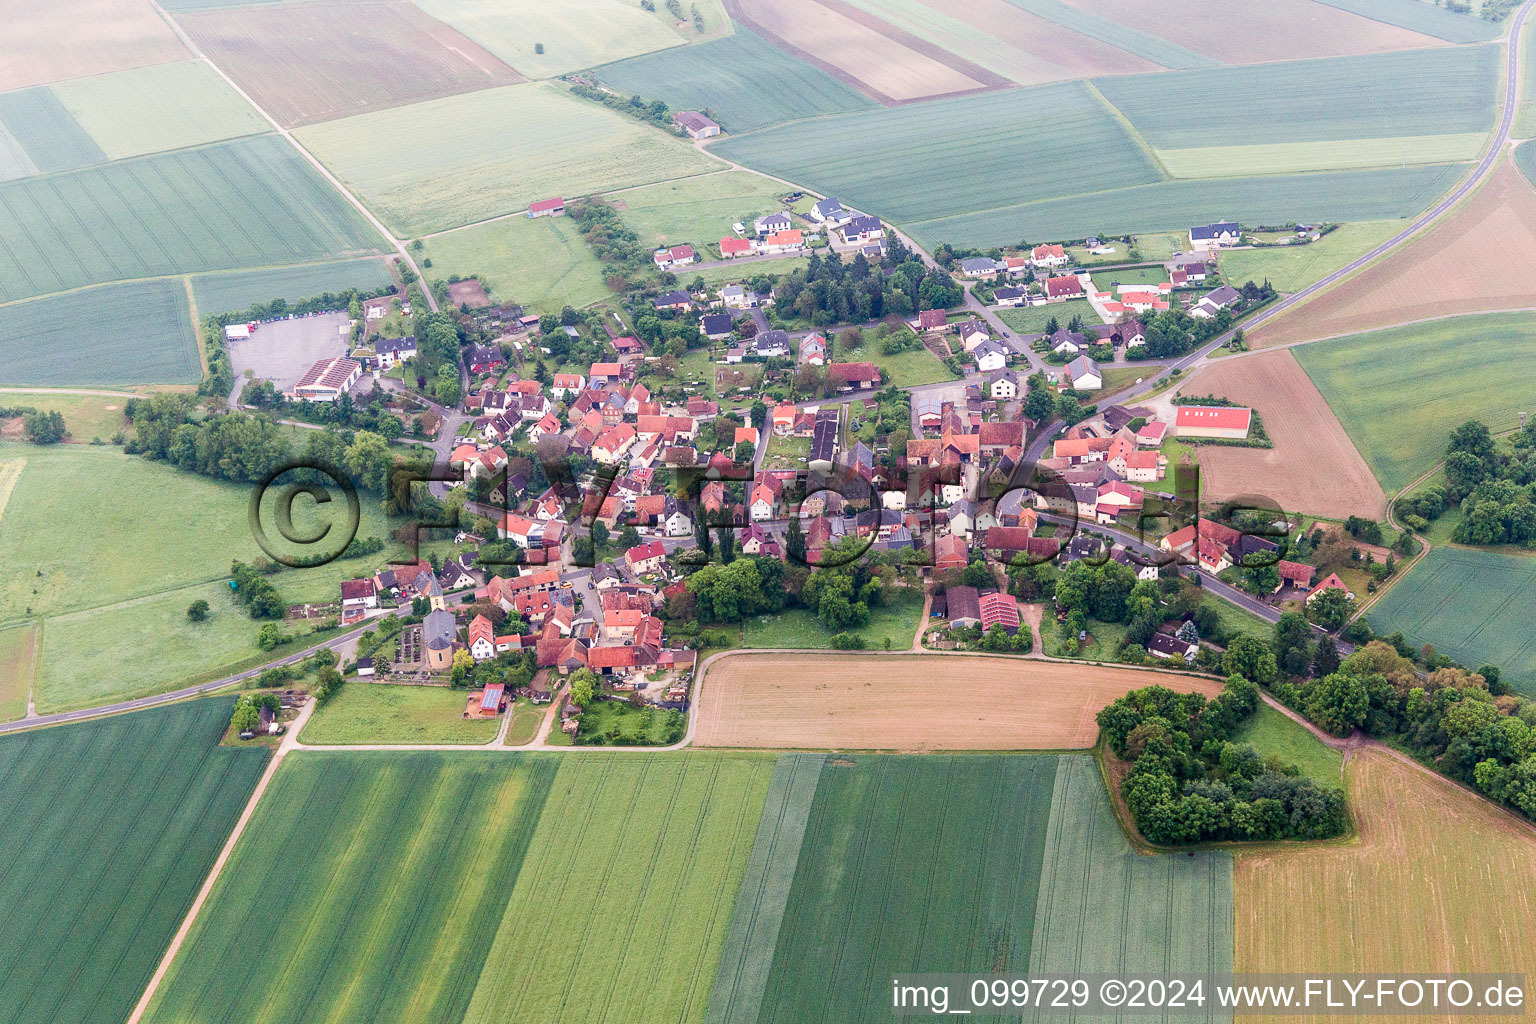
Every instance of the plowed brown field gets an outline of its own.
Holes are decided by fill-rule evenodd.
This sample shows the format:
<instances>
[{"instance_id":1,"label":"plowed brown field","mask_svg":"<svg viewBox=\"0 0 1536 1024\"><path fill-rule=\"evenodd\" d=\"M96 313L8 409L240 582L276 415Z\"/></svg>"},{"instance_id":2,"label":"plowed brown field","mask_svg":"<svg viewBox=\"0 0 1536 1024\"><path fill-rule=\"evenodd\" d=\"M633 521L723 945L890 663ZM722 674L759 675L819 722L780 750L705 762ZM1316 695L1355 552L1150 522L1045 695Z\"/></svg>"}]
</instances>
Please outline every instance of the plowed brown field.
<instances>
[{"instance_id":1,"label":"plowed brown field","mask_svg":"<svg viewBox=\"0 0 1536 1024\"><path fill-rule=\"evenodd\" d=\"M180 60L191 56L148 0L76 0L68 4L43 3L38 0L0 0L0 87L0 91Z\"/></svg>"},{"instance_id":2,"label":"plowed brown field","mask_svg":"<svg viewBox=\"0 0 1536 1024\"><path fill-rule=\"evenodd\" d=\"M1235 866L1235 970L1239 972L1521 972L1536 978L1536 831L1480 799L1381 750L1366 748L1352 756L1345 769L1351 807L1359 830L1358 843L1237 855ZM1461 1018L1428 1015L1390 1017L1392 1021L1456 1020ZM1296 1022L1303 1018L1288 1015L1275 1021ZM1244 1022L1270 1019L1244 1015Z\"/></svg>"},{"instance_id":3,"label":"plowed brown field","mask_svg":"<svg viewBox=\"0 0 1536 1024\"><path fill-rule=\"evenodd\" d=\"M1226 63L1237 64L1308 57L1335 56L1445 45L1443 40L1362 17L1313 0L1065 0L1071 5L1166 39ZM1298 53L1294 43L1298 39L1307 39L1306 54Z\"/></svg>"},{"instance_id":4,"label":"plowed brown field","mask_svg":"<svg viewBox=\"0 0 1536 1024\"><path fill-rule=\"evenodd\" d=\"M1203 499L1214 503L1249 494L1272 498L1281 508L1335 518L1357 515L1379 520L1386 510L1383 490L1314 384L1287 350L1221 360L1198 373L1181 391L1192 396L1212 394L1257 408L1274 448L1266 449L1207 445L1198 448Z\"/></svg>"},{"instance_id":5,"label":"plowed brown field","mask_svg":"<svg viewBox=\"0 0 1536 1024\"><path fill-rule=\"evenodd\" d=\"M1536 193L1510 161L1505 161L1491 173L1488 182L1443 221L1387 259L1248 335L1255 349L1342 335L1453 314L1536 306Z\"/></svg>"},{"instance_id":6,"label":"plowed brown field","mask_svg":"<svg viewBox=\"0 0 1536 1024\"><path fill-rule=\"evenodd\" d=\"M1223 683L1184 675L1095 666L999 658L934 655L884 655L766 654L730 655L712 664L703 676L694 745L799 749L917 750L938 749L1070 749L1091 747L1097 738L1096 712L1130 690L1152 685L1215 696Z\"/></svg>"}]
</instances>

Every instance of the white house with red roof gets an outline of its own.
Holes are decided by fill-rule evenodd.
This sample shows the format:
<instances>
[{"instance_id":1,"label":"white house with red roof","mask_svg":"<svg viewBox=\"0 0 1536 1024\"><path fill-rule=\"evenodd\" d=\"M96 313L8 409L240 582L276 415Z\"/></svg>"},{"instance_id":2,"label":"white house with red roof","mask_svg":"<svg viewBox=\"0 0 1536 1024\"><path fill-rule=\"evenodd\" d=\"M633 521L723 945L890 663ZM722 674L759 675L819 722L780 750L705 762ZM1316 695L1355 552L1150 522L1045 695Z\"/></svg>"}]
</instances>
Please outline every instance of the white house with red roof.
<instances>
[{"instance_id":1,"label":"white house with red roof","mask_svg":"<svg viewBox=\"0 0 1536 1024\"><path fill-rule=\"evenodd\" d=\"M1042 285L1044 296L1047 302L1056 302L1084 298L1087 294L1084 282L1088 274L1061 276L1047 279Z\"/></svg>"},{"instance_id":2,"label":"white house with red roof","mask_svg":"<svg viewBox=\"0 0 1536 1024\"><path fill-rule=\"evenodd\" d=\"M1307 595L1305 603L1309 604L1322 593L1329 590L1342 590L1348 599L1353 600L1355 596L1339 576L1335 573L1330 573L1327 577L1315 586Z\"/></svg>"},{"instance_id":3,"label":"white house with red roof","mask_svg":"<svg viewBox=\"0 0 1536 1024\"><path fill-rule=\"evenodd\" d=\"M751 255L756 247L753 240L731 236L720 239L718 245L722 258L729 259Z\"/></svg>"},{"instance_id":4,"label":"white house with red roof","mask_svg":"<svg viewBox=\"0 0 1536 1024\"><path fill-rule=\"evenodd\" d=\"M765 254L777 254L804 251L805 246L802 229L789 229L771 233L764 238L760 246L760 251Z\"/></svg>"},{"instance_id":5,"label":"white house with red roof","mask_svg":"<svg viewBox=\"0 0 1536 1024\"><path fill-rule=\"evenodd\" d=\"M1052 269L1069 265L1071 259L1060 244L1034 246L1032 250L1028 261L1030 265L1038 269Z\"/></svg>"},{"instance_id":6,"label":"white house with red roof","mask_svg":"<svg viewBox=\"0 0 1536 1024\"><path fill-rule=\"evenodd\" d=\"M556 373L549 390L558 398L563 398L570 394L578 394L586 387L586 379L584 375L579 373Z\"/></svg>"},{"instance_id":7,"label":"white house with red roof","mask_svg":"<svg viewBox=\"0 0 1536 1024\"><path fill-rule=\"evenodd\" d=\"M1162 421L1150 420L1136 430L1136 439L1139 446L1153 448L1160 447L1165 439L1167 434L1168 424Z\"/></svg>"},{"instance_id":8,"label":"white house with red roof","mask_svg":"<svg viewBox=\"0 0 1536 1024\"><path fill-rule=\"evenodd\" d=\"M666 549L660 541L651 541L628 549L624 555L625 562L632 571L638 574L660 571L666 560Z\"/></svg>"},{"instance_id":9,"label":"white house with red roof","mask_svg":"<svg viewBox=\"0 0 1536 1024\"><path fill-rule=\"evenodd\" d=\"M697 256L693 248L689 243L675 246L666 247L656 250L653 254L653 261L658 268L664 270L670 270L676 267L685 266L697 262Z\"/></svg>"}]
</instances>

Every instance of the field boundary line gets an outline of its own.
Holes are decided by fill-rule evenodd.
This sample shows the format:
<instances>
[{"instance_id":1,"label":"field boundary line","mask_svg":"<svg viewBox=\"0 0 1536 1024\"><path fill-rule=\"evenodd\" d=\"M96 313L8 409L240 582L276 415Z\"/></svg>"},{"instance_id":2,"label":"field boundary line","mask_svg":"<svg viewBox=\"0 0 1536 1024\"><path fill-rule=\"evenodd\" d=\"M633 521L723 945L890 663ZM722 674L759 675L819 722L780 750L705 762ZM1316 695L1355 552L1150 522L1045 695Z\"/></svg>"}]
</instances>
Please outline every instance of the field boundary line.
<instances>
[{"instance_id":1,"label":"field boundary line","mask_svg":"<svg viewBox=\"0 0 1536 1024\"><path fill-rule=\"evenodd\" d=\"M207 354L200 322L199 312L194 292L191 275L187 274L182 276L183 284L191 320L192 332L200 366L200 376L206 378L209 370Z\"/></svg>"},{"instance_id":2,"label":"field boundary line","mask_svg":"<svg viewBox=\"0 0 1536 1024\"><path fill-rule=\"evenodd\" d=\"M1123 112L1105 97L1092 80L1087 78L1081 80L1088 91L1135 142L1165 181L1177 180L1162 161L1156 150Z\"/></svg>"}]
</instances>

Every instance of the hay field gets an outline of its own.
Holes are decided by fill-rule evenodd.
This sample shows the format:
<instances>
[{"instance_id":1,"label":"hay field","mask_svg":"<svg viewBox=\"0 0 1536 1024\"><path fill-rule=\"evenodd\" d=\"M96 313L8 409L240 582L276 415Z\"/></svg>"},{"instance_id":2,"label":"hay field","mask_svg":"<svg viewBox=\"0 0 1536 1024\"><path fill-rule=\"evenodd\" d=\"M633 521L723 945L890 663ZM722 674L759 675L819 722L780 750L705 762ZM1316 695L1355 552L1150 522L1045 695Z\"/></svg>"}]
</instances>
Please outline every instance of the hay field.
<instances>
[{"instance_id":1,"label":"hay field","mask_svg":"<svg viewBox=\"0 0 1536 1024\"><path fill-rule=\"evenodd\" d=\"M337 175L362 194L388 225L402 237L432 232L526 209L528 202L560 194L568 198L716 170L722 165L673 136L549 85L529 84L482 91L301 128L296 134Z\"/></svg>"},{"instance_id":2,"label":"hay field","mask_svg":"<svg viewBox=\"0 0 1536 1024\"><path fill-rule=\"evenodd\" d=\"M28 696L33 687L39 651L39 629L34 625L22 625L0 629L0 722L7 722L23 718L26 714ZM0 464L0 489L4 487L12 463Z\"/></svg>"},{"instance_id":3,"label":"hay field","mask_svg":"<svg viewBox=\"0 0 1536 1024\"><path fill-rule=\"evenodd\" d=\"M541 312L558 313L566 304L580 309L610 296L604 280L604 269L582 239L574 221L570 217L533 219L513 216L426 238L424 254L433 261L432 274L445 280L449 275L476 276L497 301L519 303Z\"/></svg>"},{"instance_id":4,"label":"hay field","mask_svg":"<svg viewBox=\"0 0 1536 1024\"><path fill-rule=\"evenodd\" d=\"M523 81L523 77L451 28L406 2L355 3L320 0L298 4L265 4L178 14L178 20L210 59L235 79L253 100L287 128L389 108L418 101Z\"/></svg>"},{"instance_id":5,"label":"hay field","mask_svg":"<svg viewBox=\"0 0 1536 1024\"><path fill-rule=\"evenodd\" d=\"M392 276L384 260L376 258L360 258L270 269L230 271L196 275L192 279L194 299L201 315L246 309L256 303L282 298L292 302L329 292L338 293L354 288L360 291L371 291L392 283Z\"/></svg>"},{"instance_id":6,"label":"hay field","mask_svg":"<svg viewBox=\"0 0 1536 1024\"><path fill-rule=\"evenodd\" d=\"M1203 370L1181 390L1190 395L1214 394L1256 408L1275 447L1267 449L1206 445L1195 450L1201 468L1203 500L1217 502L1245 495L1259 495L1273 499L1282 508L1335 518L1357 515L1378 520L1385 514L1386 500L1380 485L1313 382L1287 351L1220 360Z\"/></svg>"},{"instance_id":7,"label":"hay field","mask_svg":"<svg viewBox=\"0 0 1536 1024\"><path fill-rule=\"evenodd\" d=\"M7 391L0 399L4 404L31 406L45 411L56 410L63 414L71 436L66 443L87 443L94 437L108 439L119 430L128 431L131 427L124 415L125 402L129 400L129 395L74 393L51 391L28 392L22 391ZM0 516L3 516L3 501L0 501Z\"/></svg>"},{"instance_id":8,"label":"hay field","mask_svg":"<svg viewBox=\"0 0 1536 1024\"><path fill-rule=\"evenodd\" d=\"M0 122L7 134L26 154L34 172L50 172L65 171L105 162L107 157L48 87L35 88L0 94Z\"/></svg>"},{"instance_id":9,"label":"hay field","mask_svg":"<svg viewBox=\"0 0 1536 1024\"><path fill-rule=\"evenodd\" d=\"M916 241L929 247L945 240L960 245L983 247L1014 244L1021 238L1073 238L1096 232L1117 233L1186 232L1189 225L1205 221L1213 209L1246 223L1267 223L1380 220L1405 217L1424 209L1464 174L1469 165L1447 164L1399 168L1197 180L1164 181L1084 195L1073 195L902 223Z\"/></svg>"},{"instance_id":10,"label":"hay field","mask_svg":"<svg viewBox=\"0 0 1536 1024\"><path fill-rule=\"evenodd\" d=\"M814 65L777 48L743 26L733 34L725 38L629 59L599 68L596 76L617 90L650 98L664 98L673 109L711 109L726 132L740 133L792 120L873 107L873 100ZM764 89L763 82L772 81L773 87Z\"/></svg>"},{"instance_id":11,"label":"hay field","mask_svg":"<svg viewBox=\"0 0 1536 1024\"><path fill-rule=\"evenodd\" d=\"M1292 971L1301 966L1312 972L1396 972L1411 964L1417 972L1536 972L1536 933L1528 925L1536 914L1536 831L1477 797L1383 751L1369 748L1355 753L1344 768L1360 840L1347 845L1238 853L1235 866L1236 970L1242 972ZM1331 1019L1257 1016L1244 1019L1286 1021ZM1394 1021L1447 1020L1444 1016L1402 1016Z\"/></svg>"},{"instance_id":12,"label":"hay field","mask_svg":"<svg viewBox=\"0 0 1536 1024\"><path fill-rule=\"evenodd\" d=\"M881 18L899 28L1019 84L1030 85L1107 74L1127 74L1159 70L1159 65L1000 0L849 0L855 7Z\"/></svg>"},{"instance_id":13,"label":"hay field","mask_svg":"<svg viewBox=\"0 0 1536 1024\"><path fill-rule=\"evenodd\" d=\"M882 103L890 104L974 91L1002 84L1006 79L897 28L877 17L839 0L730 0L728 9L734 20L755 30L792 53L804 57Z\"/></svg>"},{"instance_id":14,"label":"hay field","mask_svg":"<svg viewBox=\"0 0 1536 1024\"><path fill-rule=\"evenodd\" d=\"M1517 412L1531 410L1529 382L1536 370L1536 316L1526 312L1460 317L1339 338L1298 347L1292 350L1389 494L1403 487L1442 458L1449 432L1469 417L1479 418L1498 431L1518 427Z\"/></svg>"},{"instance_id":15,"label":"hay field","mask_svg":"<svg viewBox=\"0 0 1536 1024\"><path fill-rule=\"evenodd\" d=\"M25 1024L65 1021L81 1024L121 1023L133 1008L265 767L268 750L219 747L232 704L225 696L0 738L0 772L7 780L0 833L0 899L5 907L5 971L0 977L0 1001L7 1021Z\"/></svg>"},{"instance_id":16,"label":"hay field","mask_svg":"<svg viewBox=\"0 0 1536 1024\"><path fill-rule=\"evenodd\" d=\"M1154 684L1215 696L1223 684L1193 677L1089 665L1056 664L1003 658L945 658L929 655L817 655L743 654L723 658L709 667L698 702L695 743L701 746L926 750L1066 749L1092 746L1098 733L1096 711L1134 688Z\"/></svg>"},{"instance_id":17,"label":"hay field","mask_svg":"<svg viewBox=\"0 0 1536 1024\"><path fill-rule=\"evenodd\" d=\"M1398 233L1405 226L1397 220L1344 223L1317 241L1309 244L1233 250L1220 254L1220 269L1226 278L1239 282L1267 280L1283 294L1298 291L1352 261Z\"/></svg>"},{"instance_id":18,"label":"hay field","mask_svg":"<svg viewBox=\"0 0 1536 1024\"><path fill-rule=\"evenodd\" d=\"M5 346L6 358L0 362L0 384L26 386L87 386L197 383L202 372L184 284L178 277L107 285L0 306L0 343Z\"/></svg>"},{"instance_id":19,"label":"hay field","mask_svg":"<svg viewBox=\"0 0 1536 1024\"><path fill-rule=\"evenodd\" d=\"M1155 148L1166 149L1319 141L1338 141L1482 132L1494 121L1501 61L1500 47L1488 45L1444 48L1349 58L1293 60L1248 66L1096 79L1094 84L1135 126ZM1187 98L1192 94L1222 96L1221 102L1198 118L1188 117ZM1231 20L1222 18L1216 25L1230 34Z\"/></svg>"},{"instance_id":20,"label":"hay field","mask_svg":"<svg viewBox=\"0 0 1536 1024\"><path fill-rule=\"evenodd\" d=\"M35 0L0 0L0 22L6 26L0 37L0 91L167 62L185 60L191 56L148 0L79 0L66 6L40 3Z\"/></svg>"},{"instance_id":21,"label":"hay field","mask_svg":"<svg viewBox=\"0 0 1536 1024\"><path fill-rule=\"evenodd\" d=\"M1339 170L1462 161L1477 159L1489 139L1486 133L1473 133L1317 142L1283 143L1156 150L1158 159L1170 174L1178 178L1218 177L1317 170Z\"/></svg>"},{"instance_id":22,"label":"hay field","mask_svg":"<svg viewBox=\"0 0 1536 1024\"><path fill-rule=\"evenodd\" d=\"M1257 348L1357 332L1434 317L1491 310L1524 308L1536 305L1536 191L1508 161L1495 169L1487 182L1443 219L1383 260L1252 333L1250 341Z\"/></svg>"},{"instance_id":23,"label":"hay field","mask_svg":"<svg viewBox=\"0 0 1536 1024\"><path fill-rule=\"evenodd\" d=\"M501 726L500 719L462 718L469 692L449 687L369 683L353 679L311 717L300 736L303 742L310 745L395 743L486 744L495 738Z\"/></svg>"},{"instance_id":24,"label":"hay field","mask_svg":"<svg viewBox=\"0 0 1536 1024\"><path fill-rule=\"evenodd\" d=\"M0 203L14 214L0 219L0 302L98 283L196 271L296 263L379 251L382 243L363 218L281 138L262 136L199 148L117 162L53 176L0 183Z\"/></svg>"},{"instance_id":25,"label":"hay field","mask_svg":"<svg viewBox=\"0 0 1536 1024\"><path fill-rule=\"evenodd\" d=\"M625 0L564 0L554 4L536 0L423 0L418 5L429 14L449 24L530 78L546 78L678 45L682 42L724 32L729 27L717 0L698 4L706 19L706 36L698 37L690 25L685 35L673 30L665 15L665 4L658 4L654 15ZM542 55L534 50L540 42L544 48Z\"/></svg>"},{"instance_id":26,"label":"hay field","mask_svg":"<svg viewBox=\"0 0 1536 1024\"><path fill-rule=\"evenodd\" d=\"M790 124L719 142L712 148L729 159L841 198L844 202L901 223L975 213L1029 200L1157 182L1159 173L1136 142L1082 83L1063 83L881 110L852 113ZM955 124L976 125L962 140L955 137ZM1073 167L1072 175L1061 175L1059 167ZM1011 231L1007 240L1015 243L1022 235ZM965 159L956 159L957 147L964 148Z\"/></svg>"},{"instance_id":27,"label":"hay field","mask_svg":"<svg viewBox=\"0 0 1536 1024\"><path fill-rule=\"evenodd\" d=\"M206 63L188 61L108 74L56 84L51 89L108 158L114 160L266 132L270 125Z\"/></svg>"},{"instance_id":28,"label":"hay field","mask_svg":"<svg viewBox=\"0 0 1536 1024\"><path fill-rule=\"evenodd\" d=\"M1536 695L1536 637L1530 629L1530 610L1536 603L1536 557L1481 549L1436 547L1370 610L1368 620L1381 634L1401 630L1415 648L1431 642L1437 650L1469 666L1494 663L1502 668L1501 678L1523 693Z\"/></svg>"},{"instance_id":29,"label":"hay field","mask_svg":"<svg viewBox=\"0 0 1536 1024\"><path fill-rule=\"evenodd\" d=\"M571 753L556 757L559 765L521 870L512 886L486 964L463 1016L464 1024L600 1024L642 1021L702 1022L737 892L746 868L773 772L773 757L688 752L669 756Z\"/></svg>"},{"instance_id":30,"label":"hay field","mask_svg":"<svg viewBox=\"0 0 1536 1024\"><path fill-rule=\"evenodd\" d=\"M1312 0L1065 0L1069 5L1167 39L1231 65L1286 59L1295 55L1294 40L1306 38L1308 51L1318 56L1342 56L1443 45L1438 38L1370 19Z\"/></svg>"},{"instance_id":31,"label":"hay field","mask_svg":"<svg viewBox=\"0 0 1536 1024\"><path fill-rule=\"evenodd\" d=\"M732 224L739 221L750 227L753 218L782 208L777 198L788 190L783 184L752 172L729 171L721 173L691 177L628 190L607 197L609 202L619 208L624 223L639 234L641 244L653 247L690 241L709 251L704 259L719 259L715 244L722 238L731 234Z\"/></svg>"},{"instance_id":32,"label":"hay field","mask_svg":"<svg viewBox=\"0 0 1536 1024\"><path fill-rule=\"evenodd\" d=\"M490 948L509 884L519 871L555 776L555 758L512 755L496 758L420 752L291 753L275 777L145 1016L146 1022L414 1021L423 1024L458 1024Z\"/></svg>"}]
</instances>

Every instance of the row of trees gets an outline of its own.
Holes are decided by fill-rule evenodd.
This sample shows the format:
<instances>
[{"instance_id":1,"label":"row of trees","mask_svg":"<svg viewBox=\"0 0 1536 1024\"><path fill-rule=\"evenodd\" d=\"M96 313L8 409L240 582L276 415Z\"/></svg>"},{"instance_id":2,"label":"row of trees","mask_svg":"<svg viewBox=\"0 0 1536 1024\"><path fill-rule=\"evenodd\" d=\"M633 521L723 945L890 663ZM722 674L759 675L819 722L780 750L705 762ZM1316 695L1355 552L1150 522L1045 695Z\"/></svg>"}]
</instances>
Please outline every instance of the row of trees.
<instances>
[{"instance_id":1,"label":"row of trees","mask_svg":"<svg viewBox=\"0 0 1536 1024\"><path fill-rule=\"evenodd\" d=\"M1264 759L1253 746L1232 740L1246 720L1256 712L1261 698L1257 685L1234 674L1221 694L1208 703L1201 694L1180 694L1158 686L1134 691L1100 711L1096 720L1114 752L1133 764L1120 789L1139 829L1152 843L1181 844L1215 840L1315 839L1341 835L1347 826L1343 791L1322 789L1276 757Z\"/></svg>"},{"instance_id":2,"label":"row of trees","mask_svg":"<svg viewBox=\"0 0 1536 1024\"><path fill-rule=\"evenodd\" d=\"M1457 543L1476 545L1517 544L1536 545L1536 419L1514 434L1507 446L1499 446L1486 424L1470 419L1452 431L1447 445L1445 467L1446 485L1443 491L1434 487L1397 503L1409 526L1418 529L1458 502L1463 515L1451 535Z\"/></svg>"}]
</instances>

